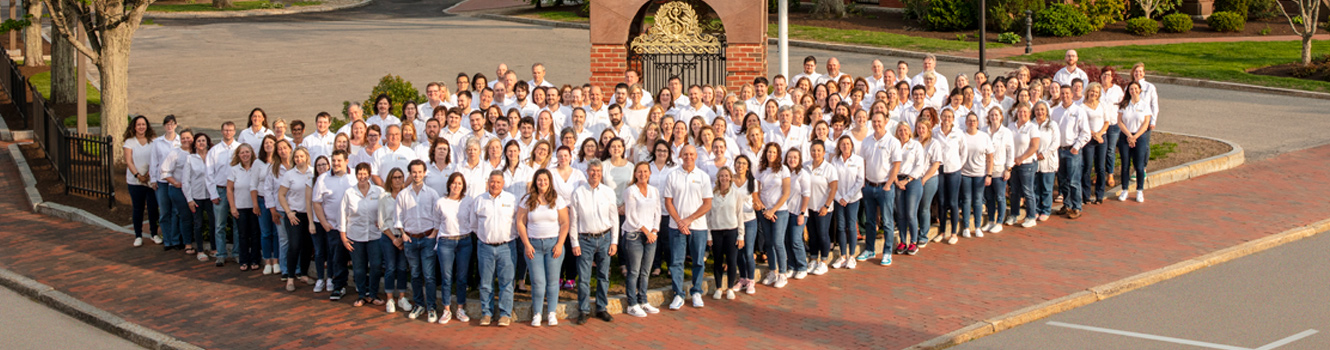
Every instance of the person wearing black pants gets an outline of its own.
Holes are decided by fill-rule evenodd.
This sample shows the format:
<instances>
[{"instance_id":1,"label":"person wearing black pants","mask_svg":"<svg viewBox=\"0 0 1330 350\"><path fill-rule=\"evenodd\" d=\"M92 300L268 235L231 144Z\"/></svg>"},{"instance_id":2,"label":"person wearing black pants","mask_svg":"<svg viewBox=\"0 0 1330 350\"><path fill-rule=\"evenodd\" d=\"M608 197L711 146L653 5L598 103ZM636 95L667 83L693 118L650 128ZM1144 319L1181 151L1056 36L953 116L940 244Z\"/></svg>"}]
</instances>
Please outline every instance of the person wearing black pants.
<instances>
[{"instance_id":1,"label":"person wearing black pants","mask_svg":"<svg viewBox=\"0 0 1330 350\"><path fill-rule=\"evenodd\" d=\"M738 285L738 249L742 247L744 243L743 238L742 205L741 191L735 189L732 181L733 175L729 167L722 167L716 173L716 185L713 190L712 205L706 219L711 232L708 243L712 248L713 256L713 276L715 280L716 291L713 295L713 299L719 299L723 296L728 299L734 299ZM726 279L724 284L721 280L722 276Z\"/></svg>"}]
</instances>

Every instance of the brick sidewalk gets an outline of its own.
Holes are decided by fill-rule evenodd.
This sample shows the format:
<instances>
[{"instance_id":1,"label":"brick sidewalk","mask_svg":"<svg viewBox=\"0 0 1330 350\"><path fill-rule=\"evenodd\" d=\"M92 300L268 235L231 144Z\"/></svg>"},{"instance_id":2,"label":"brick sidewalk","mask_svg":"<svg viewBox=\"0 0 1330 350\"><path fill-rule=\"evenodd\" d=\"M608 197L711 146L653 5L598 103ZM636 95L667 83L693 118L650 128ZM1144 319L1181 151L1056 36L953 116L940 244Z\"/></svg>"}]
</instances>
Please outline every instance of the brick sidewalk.
<instances>
[{"instance_id":1,"label":"brick sidewalk","mask_svg":"<svg viewBox=\"0 0 1330 350\"><path fill-rule=\"evenodd\" d=\"M0 266L30 277L126 319L206 348L353 348L432 347L464 348L531 347L566 344L594 348L668 348L684 344L709 348L904 348L987 318L1325 218L1330 211L1330 188L1322 181L1330 177L1330 146L1321 146L1150 191L1146 204L1112 202L1088 208L1088 215L1076 222L1056 218L1029 230L1013 228L987 238L963 241L955 246L933 244L916 257L900 257L889 269L866 263L855 271L835 270L827 275L794 282L783 290L760 288L757 296L730 301L706 299L707 308L664 313L641 320L620 314L611 325L594 319L586 326L564 325L534 329L522 323L506 329L454 324L441 326L406 320L401 313L389 316L376 308L353 308L309 292L285 293L277 278L239 272L234 264L219 269L177 252L163 253L156 244L132 249L129 236L22 211L25 201L13 162L7 154L0 155L0 212Z\"/></svg>"}]
</instances>

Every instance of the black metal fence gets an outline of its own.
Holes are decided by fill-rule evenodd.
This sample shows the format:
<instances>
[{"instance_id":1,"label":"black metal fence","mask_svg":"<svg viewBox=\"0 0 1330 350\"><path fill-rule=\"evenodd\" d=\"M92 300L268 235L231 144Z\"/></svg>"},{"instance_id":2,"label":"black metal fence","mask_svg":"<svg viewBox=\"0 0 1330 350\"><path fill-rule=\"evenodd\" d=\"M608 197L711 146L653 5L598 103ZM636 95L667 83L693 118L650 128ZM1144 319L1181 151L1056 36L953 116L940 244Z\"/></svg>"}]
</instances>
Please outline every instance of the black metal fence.
<instances>
[{"instance_id":1,"label":"black metal fence","mask_svg":"<svg viewBox=\"0 0 1330 350\"><path fill-rule=\"evenodd\" d=\"M695 84L725 85L726 67L725 40L721 35L721 50L713 54L642 54L630 53L628 57L628 68L642 73L642 81L643 87L653 94L668 86L669 79L676 76L680 78L686 90L687 86Z\"/></svg>"},{"instance_id":2,"label":"black metal fence","mask_svg":"<svg viewBox=\"0 0 1330 350\"><path fill-rule=\"evenodd\" d=\"M59 117L52 112L46 100L19 71L17 64L6 55L1 55L7 68L0 68L5 76L0 81L24 121L24 127L32 129L36 143L44 150L47 159L57 171L67 194L71 193L88 196L107 198L108 207L115 205L115 186L113 182L114 156L113 140L112 136L80 133L70 131Z\"/></svg>"}]
</instances>

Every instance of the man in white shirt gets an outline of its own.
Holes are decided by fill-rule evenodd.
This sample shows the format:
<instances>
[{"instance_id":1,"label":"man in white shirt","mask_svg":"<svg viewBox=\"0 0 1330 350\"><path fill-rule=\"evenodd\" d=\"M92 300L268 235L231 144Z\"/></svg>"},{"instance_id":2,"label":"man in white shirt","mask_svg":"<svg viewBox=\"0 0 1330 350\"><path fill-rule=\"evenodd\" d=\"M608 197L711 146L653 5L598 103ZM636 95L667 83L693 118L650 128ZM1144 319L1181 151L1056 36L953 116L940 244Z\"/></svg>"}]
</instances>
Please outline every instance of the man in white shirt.
<instances>
[{"instance_id":1,"label":"man in white shirt","mask_svg":"<svg viewBox=\"0 0 1330 350\"><path fill-rule=\"evenodd\" d=\"M592 312L589 297L594 264L594 277L597 281L595 317L611 323L612 318L607 311L608 290L610 285L609 275L610 257L616 254L618 242L618 210L614 204L618 199L612 187L603 183L603 172L602 163L594 158L588 163L586 171L587 181L573 191L569 209L570 239L573 254L576 258L578 276L577 281L578 306L580 313L575 322L579 325L585 324Z\"/></svg>"},{"instance_id":2,"label":"man in white shirt","mask_svg":"<svg viewBox=\"0 0 1330 350\"><path fill-rule=\"evenodd\" d=\"M234 122L227 121L221 125L222 140L211 147L207 154L206 164L209 170L209 175L212 179L212 183L221 185L216 187L218 198L226 198L226 184L230 170L230 164L235 150L240 143L235 139L236 131ZM235 218L230 215L229 201L224 200L214 201L213 209L214 241L213 247L216 251L217 265L222 266L227 256L237 256L235 250L226 248L226 233L227 227L231 227L231 237L233 242L239 242L238 233L235 229ZM216 218L223 218L226 220L220 220Z\"/></svg>"},{"instance_id":3,"label":"man in white shirt","mask_svg":"<svg viewBox=\"0 0 1330 350\"><path fill-rule=\"evenodd\" d=\"M816 72L817 64L816 58L810 55L805 58L803 62L803 72L795 75L790 80L797 84L802 78L808 78L810 84L819 84L823 75Z\"/></svg>"},{"instance_id":4,"label":"man in white shirt","mask_svg":"<svg viewBox=\"0 0 1330 350\"><path fill-rule=\"evenodd\" d=\"M446 118L447 124L438 136L448 141L451 151L452 149L453 157L452 163L456 163L460 158L460 147L462 143L471 131L462 127L462 115L455 109L446 110L447 116Z\"/></svg>"},{"instance_id":5,"label":"man in white shirt","mask_svg":"<svg viewBox=\"0 0 1330 350\"><path fill-rule=\"evenodd\" d=\"M1077 50L1067 50L1064 57L1065 59L1066 65L1063 69L1059 69L1054 76L1052 80L1062 86L1071 86L1073 79L1079 78L1082 82L1088 80L1086 73L1077 66L1078 58Z\"/></svg>"},{"instance_id":6,"label":"man in white shirt","mask_svg":"<svg viewBox=\"0 0 1330 350\"><path fill-rule=\"evenodd\" d=\"M936 56L929 54L923 59L923 71L917 75L915 75L911 81L911 86L924 85L924 77L926 73L932 73L937 77L934 85L937 91L945 92L950 91L950 87L947 78L943 75L935 71L936 63Z\"/></svg>"},{"instance_id":7,"label":"man in white shirt","mask_svg":"<svg viewBox=\"0 0 1330 350\"><path fill-rule=\"evenodd\" d=\"M1080 150L1090 141L1092 132L1088 123L1088 117L1082 107L1074 103L1074 98L1071 85L1061 86L1060 105L1052 109L1050 115L1055 124L1059 127L1061 138L1058 142L1059 160L1059 167L1057 173L1059 185L1059 190L1064 196L1064 205L1058 214L1065 214L1071 219L1080 218L1083 205L1084 189L1081 184L1083 165L1083 157Z\"/></svg>"},{"instance_id":8,"label":"man in white shirt","mask_svg":"<svg viewBox=\"0 0 1330 350\"><path fill-rule=\"evenodd\" d=\"M586 128L586 110L580 107L572 109L571 118L571 122L568 127L574 132L575 141L574 145L571 146L575 155L581 148L582 144L586 139L596 137L592 133L592 131Z\"/></svg>"},{"instance_id":9,"label":"man in white shirt","mask_svg":"<svg viewBox=\"0 0 1330 350\"><path fill-rule=\"evenodd\" d=\"M544 79L546 74L544 65L541 63L535 63L532 67L532 79L528 81L529 89L533 90L539 87L554 87L555 85L549 82Z\"/></svg>"},{"instance_id":10,"label":"man in white shirt","mask_svg":"<svg viewBox=\"0 0 1330 350\"><path fill-rule=\"evenodd\" d=\"M308 149L310 159L316 160L321 156L325 157L330 155L336 135L329 130L331 123L331 115L326 112L320 112L316 117L315 124L316 128L316 132L306 136L299 146Z\"/></svg>"},{"instance_id":11,"label":"man in white shirt","mask_svg":"<svg viewBox=\"0 0 1330 350\"><path fill-rule=\"evenodd\" d=\"M690 295L694 307L700 308L704 305L701 297L708 230L705 216L711 207L712 187L709 176L696 165L698 154L693 145L685 145L680 153L681 165L668 175L662 193L665 198L665 208L669 216L670 258L669 269L675 296L669 308L676 311L684 305L683 295ZM692 269L692 287L687 291L683 290L685 256L691 256L694 262Z\"/></svg>"},{"instance_id":12,"label":"man in white shirt","mask_svg":"<svg viewBox=\"0 0 1330 350\"><path fill-rule=\"evenodd\" d=\"M313 237L313 242L325 242L329 248L326 253L328 270L327 290L331 291L330 300L337 301L344 295L348 272L346 268L349 255L341 241L341 235L337 228L341 226L340 208L346 191L357 183L354 176L347 172L347 155L343 150L332 152L331 162L332 170L316 180L311 197L311 211L318 219L317 230Z\"/></svg>"},{"instance_id":13,"label":"man in white shirt","mask_svg":"<svg viewBox=\"0 0 1330 350\"><path fill-rule=\"evenodd\" d=\"M823 75L815 84L823 84L829 81L833 82L837 82L841 77L845 75L844 73L840 71L840 65L839 61L836 57L832 57L827 60L827 74Z\"/></svg>"},{"instance_id":14,"label":"man in white shirt","mask_svg":"<svg viewBox=\"0 0 1330 350\"><path fill-rule=\"evenodd\" d=\"M668 81L668 87L675 98L673 108L682 109L692 104L689 97L685 95L684 86L681 79L677 76L672 76Z\"/></svg>"},{"instance_id":15,"label":"man in white shirt","mask_svg":"<svg viewBox=\"0 0 1330 350\"><path fill-rule=\"evenodd\" d=\"M385 145L376 150L373 156L378 171L373 174L373 180L376 185L382 186L383 179L387 178L389 172L393 169L398 169L407 170L406 167L411 161L418 159L418 155L411 147L401 144L401 127L396 125L392 125L387 128Z\"/></svg>"},{"instance_id":16,"label":"man in white shirt","mask_svg":"<svg viewBox=\"0 0 1330 350\"><path fill-rule=\"evenodd\" d=\"M509 109L517 109L522 117L532 116L540 107L531 100L527 83L523 81L520 81L514 85L512 90L514 95L513 103L504 107L505 115Z\"/></svg>"},{"instance_id":17,"label":"man in white shirt","mask_svg":"<svg viewBox=\"0 0 1330 350\"><path fill-rule=\"evenodd\" d=\"M608 113L606 109L608 105L604 103L603 97L603 92L599 86L592 86L590 90L590 95L585 106L588 112L586 124L589 129L600 131L608 122Z\"/></svg>"},{"instance_id":18,"label":"man in white shirt","mask_svg":"<svg viewBox=\"0 0 1330 350\"><path fill-rule=\"evenodd\" d=\"M625 148L629 145L633 145L635 141L637 131L625 123L623 121L622 107L618 105L610 105L607 110L609 122L602 130L597 131L597 135L601 134L606 129L613 130L616 136L624 140ZM601 145L607 148L608 145Z\"/></svg>"},{"instance_id":19,"label":"man in white shirt","mask_svg":"<svg viewBox=\"0 0 1330 350\"><path fill-rule=\"evenodd\" d=\"M688 90L688 96L689 100L692 104L681 108L679 112L677 120L680 121L690 122L693 118L698 116L703 117L706 124L710 124L716 117L714 110L708 107L703 103L702 97L702 89L697 85L691 85Z\"/></svg>"},{"instance_id":20,"label":"man in white shirt","mask_svg":"<svg viewBox=\"0 0 1330 350\"><path fill-rule=\"evenodd\" d=\"M495 104L494 92L491 88L487 87L478 92L478 96L471 104L471 110L484 110Z\"/></svg>"},{"instance_id":21,"label":"man in white shirt","mask_svg":"<svg viewBox=\"0 0 1330 350\"><path fill-rule=\"evenodd\" d=\"M788 87L786 78L782 75L777 74L772 80L773 86L773 91L767 99L773 99L777 101L778 105L783 106L790 106L794 105L794 102L790 95L786 91Z\"/></svg>"},{"instance_id":22,"label":"man in white shirt","mask_svg":"<svg viewBox=\"0 0 1330 350\"><path fill-rule=\"evenodd\" d=\"M506 113L507 109L516 102L516 98L511 94L508 93L508 84L502 81L500 81L493 85L493 101L492 105L496 105L500 107L502 112Z\"/></svg>"},{"instance_id":23,"label":"man in white shirt","mask_svg":"<svg viewBox=\"0 0 1330 350\"><path fill-rule=\"evenodd\" d=\"M909 66L907 62L903 60L899 60L897 64L897 70L896 75L899 80L897 81L904 81L909 82L910 77L908 73L909 73Z\"/></svg>"},{"instance_id":24,"label":"man in white shirt","mask_svg":"<svg viewBox=\"0 0 1330 350\"><path fill-rule=\"evenodd\" d=\"M434 110L441 108L446 109L451 107L447 102L443 100L445 96L442 91L443 85L436 82L432 82L427 85L426 92L427 102L419 105L417 108L419 117L429 117L434 115Z\"/></svg>"},{"instance_id":25,"label":"man in white shirt","mask_svg":"<svg viewBox=\"0 0 1330 350\"><path fill-rule=\"evenodd\" d=\"M885 75L888 71L879 59L874 59L871 64L870 68L871 72L871 76L866 79L868 87L868 91L865 91L865 100L873 100L873 94L882 89L889 77ZM892 73L890 78L894 78L894 73Z\"/></svg>"},{"instance_id":26,"label":"man in white shirt","mask_svg":"<svg viewBox=\"0 0 1330 350\"><path fill-rule=\"evenodd\" d=\"M493 88L497 83L502 81L503 77L510 71L505 63L500 62L496 68L494 81L490 81L488 84L488 87Z\"/></svg>"},{"instance_id":27,"label":"man in white shirt","mask_svg":"<svg viewBox=\"0 0 1330 350\"><path fill-rule=\"evenodd\" d=\"M517 138L522 160L528 159L534 146L538 140L534 137L535 127L534 119L530 117L523 117L518 124L519 137Z\"/></svg>"},{"instance_id":28,"label":"man in white shirt","mask_svg":"<svg viewBox=\"0 0 1330 350\"><path fill-rule=\"evenodd\" d=\"M348 117L347 123L337 130L336 134L345 134L351 137L351 129L355 121L360 120L364 120L363 112L364 113L363 107L359 104L353 103L348 105L346 113Z\"/></svg>"},{"instance_id":29,"label":"man in white shirt","mask_svg":"<svg viewBox=\"0 0 1330 350\"><path fill-rule=\"evenodd\" d=\"M794 147L802 148L807 142L807 138L808 132L801 127L793 126L792 122L794 117L793 108L790 106L781 106L777 112L778 120L778 126L767 131L767 142L774 142L780 145L780 149L782 154Z\"/></svg>"},{"instance_id":30,"label":"man in white shirt","mask_svg":"<svg viewBox=\"0 0 1330 350\"><path fill-rule=\"evenodd\" d=\"M910 99L911 103L903 106L899 115L900 121L905 123L913 127L918 123L917 119L923 109L929 107L927 100L925 89L923 86L916 86L911 89Z\"/></svg>"},{"instance_id":31,"label":"man in white shirt","mask_svg":"<svg viewBox=\"0 0 1330 350\"><path fill-rule=\"evenodd\" d=\"M632 86L640 84L640 73L631 69L625 70L625 78L624 83L631 89ZM647 107L650 107L654 105L654 98L650 91L644 87L642 90L643 95L640 101L636 101L637 103Z\"/></svg>"},{"instance_id":32,"label":"man in white shirt","mask_svg":"<svg viewBox=\"0 0 1330 350\"><path fill-rule=\"evenodd\" d=\"M408 167L412 183L397 194L397 215L396 226L403 231L403 249L411 269L412 279L413 298L416 305L408 317L415 320L424 312L428 312L428 322L433 323L438 321L439 317L435 309L435 270L438 262L435 249L438 221L433 209L440 196L431 188L424 185L424 179L427 173L427 165L422 160L412 160Z\"/></svg>"},{"instance_id":33,"label":"man in white shirt","mask_svg":"<svg viewBox=\"0 0 1330 350\"><path fill-rule=\"evenodd\" d=\"M881 265L890 265L892 252L895 246L895 229L893 216L896 196L896 188L893 184L900 169L902 144L887 129L887 116L881 113L876 113L871 116L871 121L874 132L864 139L861 148L865 164L865 181L863 191L867 228L865 235L865 250L854 260L865 261L876 256L876 240L877 232L882 231L886 240L883 245Z\"/></svg>"},{"instance_id":34,"label":"man in white shirt","mask_svg":"<svg viewBox=\"0 0 1330 350\"><path fill-rule=\"evenodd\" d=\"M479 289L482 316L480 326L489 326L497 309L499 326L507 326L512 322L513 284L517 251L514 241L517 236L513 226L516 215L516 199L514 195L504 191L504 175L500 169L490 172L486 185L486 192L473 199L468 206L463 206L458 215L460 221L467 225L460 230L474 234L479 242L477 246L478 269L481 279ZM495 305L495 283L497 281L499 303Z\"/></svg>"}]
</instances>

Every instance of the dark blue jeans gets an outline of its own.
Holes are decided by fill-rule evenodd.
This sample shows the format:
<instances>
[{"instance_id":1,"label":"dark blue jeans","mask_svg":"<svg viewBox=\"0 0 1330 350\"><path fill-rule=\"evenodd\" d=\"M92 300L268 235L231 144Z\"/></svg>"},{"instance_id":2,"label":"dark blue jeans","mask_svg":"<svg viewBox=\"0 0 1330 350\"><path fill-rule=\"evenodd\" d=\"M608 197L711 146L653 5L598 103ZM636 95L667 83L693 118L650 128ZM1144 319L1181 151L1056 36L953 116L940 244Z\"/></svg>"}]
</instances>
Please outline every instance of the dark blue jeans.
<instances>
[{"instance_id":1,"label":"dark blue jeans","mask_svg":"<svg viewBox=\"0 0 1330 350\"><path fill-rule=\"evenodd\" d=\"M1018 165L1013 168L1012 175L1013 188L1017 197L1012 201L1010 212L1007 214L1015 217L1021 213L1021 201L1024 200L1025 214L1025 220L1031 219L1037 216L1035 208L1036 201L1034 189L1035 177L1035 173L1037 169L1037 163L1033 163Z\"/></svg>"},{"instance_id":2,"label":"dark blue jeans","mask_svg":"<svg viewBox=\"0 0 1330 350\"><path fill-rule=\"evenodd\" d=\"M164 246L169 247L173 246L177 244L178 237L174 231L178 229L179 224L175 221L178 208L172 200L170 194L171 185L166 182L158 182L155 192L156 200L158 204L160 229Z\"/></svg>"},{"instance_id":3,"label":"dark blue jeans","mask_svg":"<svg viewBox=\"0 0 1330 350\"><path fill-rule=\"evenodd\" d=\"M493 245L482 242L477 245L478 264L480 275L479 291L481 300L482 315L489 316L511 317L512 313L514 286L514 262L518 254L516 240L509 242ZM496 281L498 304L495 303L496 295Z\"/></svg>"},{"instance_id":4,"label":"dark blue jeans","mask_svg":"<svg viewBox=\"0 0 1330 350\"><path fill-rule=\"evenodd\" d=\"M353 266L356 289L360 297L364 299L377 299L377 293L379 289L381 253L382 249L379 246L379 240L371 240L364 242L356 241L352 240L352 250L350 254Z\"/></svg>"},{"instance_id":5,"label":"dark blue jeans","mask_svg":"<svg viewBox=\"0 0 1330 350\"><path fill-rule=\"evenodd\" d=\"M820 261L829 257L831 249L831 239L830 232L831 224L836 216L834 209L828 211L826 215L819 215L819 210L810 210L806 213L808 225L809 241L816 260Z\"/></svg>"},{"instance_id":6,"label":"dark blue jeans","mask_svg":"<svg viewBox=\"0 0 1330 350\"><path fill-rule=\"evenodd\" d=\"M216 219L210 218L212 212L213 204L211 200L205 199L193 200L196 205L196 210L192 216L193 220L192 235L192 240L194 248L198 253L204 251L204 241L203 236L205 232L209 231L211 227L210 222Z\"/></svg>"},{"instance_id":7,"label":"dark blue jeans","mask_svg":"<svg viewBox=\"0 0 1330 350\"><path fill-rule=\"evenodd\" d=\"M611 230L612 232L599 236L579 235L580 255L576 257L578 274L577 281L578 307L583 314L591 314L590 281L594 278L597 283L595 294L596 299L595 303L596 311L607 311L608 291L610 285L609 274L610 257L609 252L610 244L613 234L617 234L617 230Z\"/></svg>"},{"instance_id":8,"label":"dark blue jeans","mask_svg":"<svg viewBox=\"0 0 1330 350\"><path fill-rule=\"evenodd\" d=\"M670 275L672 280L672 289L676 296L686 297L692 294L703 294L702 285L703 281L707 246L706 242L710 232L706 230L690 230L690 235L685 235L677 229L671 227L669 230L671 249L670 248L671 258L669 266ZM686 256L691 256L693 260L691 270L692 287L685 293L683 286L685 276L684 267ZM772 261L774 266L774 254L767 258Z\"/></svg>"},{"instance_id":9,"label":"dark blue jeans","mask_svg":"<svg viewBox=\"0 0 1330 350\"><path fill-rule=\"evenodd\" d=\"M265 197L260 197L257 204L261 211L259 215L260 245L262 259L266 260L271 259L276 259L279 257L278 252L280 245L278 234L275 223L272 220L272 211L268 209L266 205L267 201Z\"/></svg>"},{"instance_id":10,"label":"dark blue jeans","mask_svg":"<svg viewBox=\"0 0 1330 350\"><path fill-rule=\"evenodd\" d=\"M896 211L897 221L900 225L899 239L902 244L916 244L921 242L920 235L919 208L924 196L924 187L921 179L914 179L906 184L905 189L901 190L897 200ZM935 189L937 179L930 179L929 182L934 184ZM926 228L923 232L924 239L926 239ZM895 249L893 246L885 250Z\"/></svg>"},{"instance_id":11,"label":"dark blue jeans","mask_svg":"<svg viewBox=\"0 0 1330 350\"><path fill-rule=\"evenodd\" d=\"M1035 172L1035 189L1036 195L1035 203L1036 213L1042 215L1050 215L1052 212L1052 205L1055 195L1055 189L1054 184L1057 173Z\"/></svg>"},{"instance_id":12,"label":"dark blue jeans","mask_svg":"<svg viewBox=\"0 0 1330 350\"><path fill-rule=\"evenodd\" d=\"M1060 149L1059 156L1060 165L1057 173L1058 177L1059 191L1063 194L1064 198L1063 204L1065 209L1074 210L1079 210L1083 208L1083 189L1081 186L1082 178L1083 158L1082 154L1072 154L1070 149Z\"/></svg>"},{"instance_id":13,"label":"dark blue jeans","mask_svg":"<svg viewBox=\"0 0 1330 350\"><path fill-rule=\"evenodd\" d=\"M786 231L784 235L785 243L786 266L785 267L787 272L792 272L805 271L807 268L807 254L806 243L804 237L805 226L807 223L807 211L789 214ZM799 224L799 216L803 216L805 221L804 224ZM794 211L798 211L797 207Z\"/></svg>"},{"instance_id":14,"label":"dark blue jeans","mask_svg":"<svg viewBox=\"0 0 1330 350\"><path fill-rule=\"evenodd\" d=\"M1000 225L1004 222L1007 214L1006 191L1007 193L1007 181L1000 176L992 177L991 184L985 187L984 198L986 206L986 211L985 218L990 222Z\"/></svg>"},{"instance_id":15,"label":"dark blue jeans","mask_svg":"<svg viewBox=\"0 0 1330 350\"><path fill-rule=\"evenodd\" d=\"M785 237L787 229L789 216L787 210L775 211L775 220L768 219L760 213L758 217L759 229L760 235L762 235L763 249L767 254L769 266L772 273L783 273L789 270L789 263L787 259L786 242Z\"/></svg>"},{"instance_id":16,"label":"dark blue jeans","mask_svg":"<svg viewBox=\"0 0 1330 350\"><path fill-rule=\"evenodd\" d=\"M416 238L404 243L404 251L411 269L412 279L411 284L414 292L412 296L417 307L422 307L429 311L435 310L435 270L437 262L435 249L436 238Z\"/></svg>"},{"instance_id":17,"label":"dark blue jeans","mask_svg":"<svg viewBox=\"0 0 1330 350\"><path fill-rule=\"evenodd\" d=\"M1106 174L1115 174L1116 164L1118 153L1119 140L1122 136L1120 127L1116 124L1111 124L1105 134L1105 146L1107 146L1105 161Z\"/></svg>"},{"instance_id":18,"label":"dark blue jeans","mask_svg":"<svg viewBox=\"0 0 1330 350\"><path fill-rule=\"evenodd\" d=\"M862 201L848 202L843 206L837 202L834 207L833 212L833 219L836 223L839 245L840 243L839 251L840 257L853 259L858 245L858 235L859 231L858 218L859 208Z\"/></svg>"},{"instance_id":19,"label":"dark blue jeans","mask_svg":"<svg viewBox=\"0 0 1330 350\"><path fill-rule=\"evenodd\" d=\"M626 278L626 299L629 306L649 303L647 293L650 275L656 251L655 247L659 241L647 243L646 233L638 232L625 232L620 243L622 250L621 263L628 267L628 272Z\"/></svg>"},{"instance_id":20,"label":"dark blue jeans","mask_svg":"<svg viewBox=\"0 0 1330 350\"><path fill-rule=\"evenodd\" d=\"M738 268L739 278L748 279L753 279L755 275L756 264L755 259L756 241L758 233L757 219L744 221L744 235L745 245L742 249L739 255L737 264Z\"/></svg>"},{"instance_id":21,"label":"dark blue jeans","mask_svg":"<svg viewBox=\"0 0 1330 350\"><path fill-rule=\"evenodd\" d=\"M1119 139L1119 144L1120 156L1122 160L1122 170L1120 179L1121 187L1124 191L1128 189L1131 182L1131 176L1133 169L1137 178L1136 191L1143 191L1144 187L1146 162L1148 161L1151 131L1146 131L1137 141L1135 147L1129 147L1125 133Z\"/></svg>"},{"instance_id":22,"label":"dark blue jeans","mask_svg":"<svg viewBox=\"0 0 1330 350\"><path fill-rule=\"evenodd\" d=\"M985 187L984 182L985 176L973 177L963 177L961 186L962 200L962 216L961 223L962 229L974 228L978 228L982 227L982 221L984 200L984 193ZM973 226L970 226L972 216L973 218Z\"/></svg>"},{"instance_id":23,"label":"dark blue jeans","mask_svg":"<svg viewBox=\"0 0 1330 350\"><path fill-rule=\"evenodd\" d=\"M941 180L939 190L941 197L941 206L939 222L939 234L948 233L953 234L958 233L960 226L961 213L960 202L962 176L959 171L948 173L942 173L938 176Z\"/></svg>"},{"instance_id":24,"label":"dark blue jeans","mask_svg":"<svg viewBox=\"0 0 1330 350\"><path fill-rule=\"evenodd\" d=\"M341 235L340 231L335 230L327 232L325 236L326 242L327 266L328 276L332 281L332 285L328 287L338 289L346 286L348 279L348 271L346 267L349 255L341 241Z\"/></svg>"},{"instance_id":25,"label":"dark blue jeans","mask_svg":"<svg viewBox=\"0 0 1330 350\"><path fill-rule=\"evenodd\" d=\"M866 220L869 232L864 233L865 238L864 253L876 253L876 236L881 232L886 240L884 244L883 255L890 255L895 244L895 237L893 233L896 227L893 216L897 194L894 187L889 184L883 187L865 185L862 191L863 195L862 204L865 208Z\"/></svg>"},{"instance_id":26,"label":"dark blue jeans","mask_svg":"<svg viewBox=\"0 0 1330 350\"><path fill-rule=\"evenodd\" d=\"M389 236L383 235L380 239L381 256L384 258L384 289L386 293L405 293L409 287L411 277L408 264L404 250L396 247Z\"/></svg>"},{"instance_id":27,"label":"dark blue jeans","mask_svg":"<svg viewBox=\"0 0 1330 350\"><path fill-rule=\"evenodd\" d=\"M1089 202L1092 198L1097 201L1103 199L1106 188L1106 178L1107 170L1105 164L1108 147L1104 144L1092 140L1081 150L1082 162L1082 179L1081 184L1084 199Z\"/></svg>"},{"instance_id":28,"label":"dark blue jeans","mask_svg":"<svg viewBox=\"0 0 1330 350\"><path fill-rule=\"evenodd\" d=\"M148 186L138 185L128 185L128 191L131 197L132 203L132 223L136 238L142 237L142 229L145 211L146 210L150 229L149 234L150 236L158 234L159 216L160 218L156 194L152 188Z\"/></svg>"},{"instance_id":29,"label":"dark blue jeans","mask_svg":"<svg viewBox=\"0 0 1330 350\"><path fill-rule=\"evenodd\" d=\"M239 236L239 228L236 224L236 218L230 214L230 205L227 199L227 193L225 186L218 186L216 190L220 199L219 204L213 206L214 222L213 247L217 252L216 257L220 259L228 257L237 257L236 252L240 243ZM227 247L226 228L231 227L231 240L234 245L229 250Z\"/></svg>"},{"instance_id":30,"label":"dark blue jeans","mask_svg":"<svg viewBox=\"0 0 1330 350\"><path fill-rule=\"evenodd\" d=\"M916 212L916 222L919 228L914 233L915 244L922 244L927 242L931 226L931 208L935 195L939 193L940 182L939 175L929 179L921 183L922 193ZM939 234L944 233L940 227Z\"/></svg>"},{"instance_id":31,"label":"dark blue jeans","mask_svg":"<svg viewBox=\"0 0 1330 350\"><path fill-rule=\"evenodd\" d=\"M189 208L189 204L193 201L186 198L181 188L173 187L168 185L168 195L174 212L168 225L172 225L171 230L165 230L170 234L163 236L165 246L181 246L192 243L193 237L192 231L193 225L193 213Z\"/></svg>"},{"instance_id":32,"label":"dark blue jeans","mask_svg":"<svg viewBox=\"0 0 1330 350\"><path fill-rule=\"evenodd\" d=\"M458 240L438 239L436 253L440 274L437 279L441 281L442 303L445 307L453 305L451 295L457 299L457 305L464 307L466 303L466 296L468 288L467 279L469 275L471 258L473 251L473 239L470 235Z\"/></svg>"}]
</instances>

